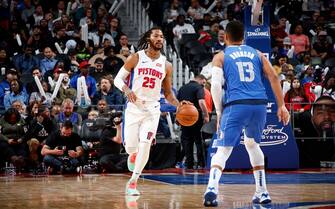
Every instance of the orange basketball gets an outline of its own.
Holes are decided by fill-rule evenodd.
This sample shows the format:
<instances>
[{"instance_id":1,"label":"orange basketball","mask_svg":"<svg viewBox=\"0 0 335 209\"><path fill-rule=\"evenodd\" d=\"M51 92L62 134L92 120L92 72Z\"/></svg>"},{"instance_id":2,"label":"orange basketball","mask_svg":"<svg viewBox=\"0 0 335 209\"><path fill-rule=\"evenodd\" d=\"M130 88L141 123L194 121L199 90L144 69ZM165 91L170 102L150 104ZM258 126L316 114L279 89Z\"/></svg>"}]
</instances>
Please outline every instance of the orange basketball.
<instances>
[{"instance_id":1,"label":"orange basketball","mask_svg":"<svg viewBox=\"0 0 335 209\"><path fill-rule=\"evenodd\" d=\"M185 126L190 126L194 125L197 121L199 116L198 110L196 108L193 104L184 104L179 107L177 112L176 115L176 119L180 125Z\"/></svg>"}]
</instances>

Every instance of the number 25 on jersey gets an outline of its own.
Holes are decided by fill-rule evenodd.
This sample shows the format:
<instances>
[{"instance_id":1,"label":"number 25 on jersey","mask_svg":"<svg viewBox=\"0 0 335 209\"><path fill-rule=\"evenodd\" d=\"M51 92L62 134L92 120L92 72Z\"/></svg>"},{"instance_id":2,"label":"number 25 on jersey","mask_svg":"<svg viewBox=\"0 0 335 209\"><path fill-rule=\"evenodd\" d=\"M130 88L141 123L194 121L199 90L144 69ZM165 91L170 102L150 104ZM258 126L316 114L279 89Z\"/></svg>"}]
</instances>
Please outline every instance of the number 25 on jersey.
<instances>
[{"instance_id":1,"label":"number 25 on jersey","mask_svg":"<svg viewBox=\"0 0 335 209\"><path fill-rule=\"evenodd\" d=\"M144 77L142 87L154 89L152 88L155 88L155 84L156 78L154 78Z\"/></svg>"}]
</instances>

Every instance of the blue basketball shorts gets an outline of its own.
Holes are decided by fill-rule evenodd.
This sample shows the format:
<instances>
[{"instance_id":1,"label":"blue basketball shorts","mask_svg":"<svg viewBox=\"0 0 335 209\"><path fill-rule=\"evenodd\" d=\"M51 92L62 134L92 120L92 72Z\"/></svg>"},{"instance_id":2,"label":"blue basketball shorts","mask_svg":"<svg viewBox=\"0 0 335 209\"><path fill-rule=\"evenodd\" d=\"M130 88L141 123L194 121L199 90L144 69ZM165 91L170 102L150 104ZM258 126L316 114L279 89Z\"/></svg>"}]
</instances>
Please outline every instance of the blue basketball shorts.
<instances>
[{"instance_id":1,"label":"blue basketball shorts","mask_svg":"<svg viewBox=\"0 0 335 209\"><path fill-rule=\"evenodd\" d=\"M223 110L223 114L221 118L220 127L220 131L219 135L220 139L223 139L223 146L237 146L240 142L242 130L245 129L245 133L248 138L254 138L255 142L260 143L261 138L264 127L266 122L266 118L267 110L266 105L260 105L238 104L234 104L236 105L231 105L227 107Z\"/></svg>"}]
</instances>

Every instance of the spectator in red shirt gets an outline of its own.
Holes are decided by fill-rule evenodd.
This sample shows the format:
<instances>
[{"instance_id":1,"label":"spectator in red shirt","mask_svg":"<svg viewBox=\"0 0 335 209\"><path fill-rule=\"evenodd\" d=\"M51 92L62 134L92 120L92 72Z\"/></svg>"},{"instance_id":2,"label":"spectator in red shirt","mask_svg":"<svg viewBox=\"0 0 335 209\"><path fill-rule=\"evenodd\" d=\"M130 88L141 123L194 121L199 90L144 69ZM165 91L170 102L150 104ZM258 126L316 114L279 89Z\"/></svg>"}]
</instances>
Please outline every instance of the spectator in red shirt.
<instances>
[{"instance_id":1,"label":"spectator in red shirt","mask_svg":"<svg viewBox=\"0 0 335 209\"><path fill-rule=\"evenodd\" d=\"M286 105L287 109L292 111L300 113L310 109L310 100L308 96L306 94L303 87L302 87L298 78L294 78L291 83L291 89L285 94L285 98L284 98Z\"/></svg>"},{"instance_id":2,"label":"spectator in red shirt","mask_svg":"<svg viewBox=\"0 0 335 209\"><path fill-rule=\"evenodd\" d=\"M295 48L295 54L298 54L302 52L309 51L310 47L310 42L308 36L304 35L303 33L303 29L301 24L297 24L294 29L294 34L293 34L289 36L291 40L292 44Z\"/></svg>"}]
</instances>

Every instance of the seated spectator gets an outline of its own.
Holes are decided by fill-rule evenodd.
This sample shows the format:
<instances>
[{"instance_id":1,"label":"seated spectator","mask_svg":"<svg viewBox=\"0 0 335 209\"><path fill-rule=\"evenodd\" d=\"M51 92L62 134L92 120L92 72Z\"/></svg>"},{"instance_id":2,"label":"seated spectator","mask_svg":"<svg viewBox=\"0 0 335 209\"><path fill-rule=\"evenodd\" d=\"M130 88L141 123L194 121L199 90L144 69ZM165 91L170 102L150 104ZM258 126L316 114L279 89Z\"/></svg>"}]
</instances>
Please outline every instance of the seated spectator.
<instances>
[{"instance_id":1,"label":"seated spectator","mask_svg":"<svg viewBox=\"0 0 335 209\"><path fill-rule=\"evenodd\" d=\"M26 86L26 90L29 96L32 92L37 92L38 90L37 84L36 83L34 79L32 81L27 83ZM32 71L32 78L34 78L34 76L37 76L39 79L42 84L43 79L44 80L41 72L42 72L40 68L38 67L34 67Z\"/></svg>"},{"instance_id":2,"label":"seated spectator","mask_svg":"<svg viewBox=\"0 0 335 209\"><path fill-rule=\"evenodd\" d=\"M116 75L119 71L123 65L124 63L121 58L116 57L115 52L115 47L111 46L106 48L105 47L104 53L106 57L104 60L104 71L110 74L114 77L116 76Z\"/></svg>"},{"instance_id":3,"label":"seated spectator","mask_svg":"<svg viewBox=\"0 0 335 209\"><path fill-rule=\"evenodd\" d=\"M185 23L185 16L183 15L178 15L176 21L176 25L173 29L174 39L175 48L176 48L178 54L180 55L180 42L182 38L182 34L187 34L196 33L194 28L191 24Z\"/></svg>"},{"instance_id":4,"label":"seated spectator","mask_svg":"<svg viewBox=\"0 0 335 209\"><path fill-rule=\"evenodd\" d=\"M73 76L70 81L70 86L75 89L77 89L77 82L79 77L84 76L85 78L87 88L88 92L88 96L92 99L94 96L96 92L96 81L93 77L89 75L89 71L88 67L90 66L87 61L82 61L80 64L79 69L80 67L80 74L76 75Z\"/></svg>"},{"instance_id":5,"label":"seated spectator","mask_svg":"<svg viewBox=\"0 0 335 209\"><path fill-rule=\"evenodd\" d=\"M293 45L295 50L295 54L300 54L298 53L309 51L310 47L310 42L308 36L307 37L304 33L303 35L303 28L301 24L297 24L294 28L294 34L290 35L289 36L291 40L292 44Z\"/></svg>"},{"instance_id":6,"label":"seated spectator","mask_svg":"<svg viewBox=\"0 0 335 209\"><path fill-rule=\"evenodd\" d=\"M227 8L227 13L229 13L233 14L233 18L237 20L242 21L243 19L243 10L244 6L242 2L240 1L242 0L234 0L234 3L228 5Z\"/></svg>"},{"instance_id":7,"label":"seated spectator","mask_svg":"<svg viewBox=\"0 0 335 209\"><path fill-rule=\"evenodd\" d=\"M94 148L96 149L100 143L99 140L100 139L102 130L101 131L100 127L94 126L94 122L93 121L98 118L99 114L99 112L95 110L91 110L88 114L88 118L83 121L83 123L80 135L82 140L83 148L86 150L90 150Z\"/></svg>"},{"instance_id":8,"label":"seated spectator","mask_svg":"<svg viewBox=\"0 0 335 209\"><path fill-rule=\"evenodd\" d=\"M113 125L110 127L105 127L102 132L100 143L99 155L100 157L99 161L101 166L103 170L103 172L125 172L127 169L127 157L129 156L121 154L122 145L121 126L121 118L116 117L113 121Z\"/></svg>"},{"instance_id":9,"label":"seated spectator","mask_svg":"<svg viewBox=\"0 0 335 209\"><path fill-rule=\"evenodd\" d=\"M92 67L88 70L90 70L89 74L97 81L99 81L102 79L100 78L109 74L105 71L104 72L103 66L104 68L104 62L103 58L97 57L99 58L96 58L93 65L91 65Z\"/></svg>"},{"instance_id":10,"label":"seated spectator","mask_svg":"<svg viewBox=\"0 0 335 209\"><path fill-rule=\"evenodd\" d=\"M27 118L26 105L25 105L21 102L22 101L16 100L12 103L11 108L12 108L16 109L20 114L22 119L26 119Z\"/></svg>"},{"instance_id":11,"label":"seated spectator","mask_svg":"<svg viewBox=\"0 0 335 209\"><path fill-rule=\"evenodd\" d=\"M114 46L115 46L115 42L113 37L109 34L108 34L106 30L106 26L105 23L100 23L98 26L98 30L94 33L93 37L94 45L95 48L99 48L103 46L103 40L107 39L111 41L111 45Z\"/></svg>"},{"instance_id":12,"label":"seated spectator","mask_svg":"<svg viewBox=\"0 0 335 209\"><path fill-rule=\"evenodd\" d=\"M2 167L4 166L6 162L8 162L12 164L16 167L19 168L23 167L25 164L25 160L23 156L18 156L11 148L9 144L6 140L2 134L0 134L0 151L1 149L0 156L0 166Z\"/></svg>"},{"instance_id":13,"label":"seated spectator","mask_svg":"<svg viewBox=\"0 0 335 209\"><path fill-rule=\"evenodd\" d=\"M67 98L71 99L73 101L75 100L77 95L77 91L76 89L71 87L70 85L70 81L69 76L67 73L64 73L64 76L61 85L59 89L59 91L55 99L54 100L55 104L62 104L63 101Z\"/></svg>"},{"instance_id":14,"label":"seated spectator","mask_svg":"<svg viewBox=\"0 0 335 209\"><path fill-rule=\"evenodd\" d=\"M287 109L293 112L300 113L301 113L310 109L310 100L306 94L303 87L300 84L300 82L298 78L296 78L291 81L291 89L286 93L285 97L285 101Z\"/></svg>"},{"instance_id":15,"label":"seated spectator","mask_svg":"<svg viewBox=\"0 0 335 209\"><path fill-rule=\"evenodd\" d=\"M206 11L206 9L201 6L198 0L191 0L191 4L188 9L187 11L187 15L191 17L196 23L196 21L200 21L202 20L204 15Z\"/></svg>"},{"instance_id":16,"label":"seated spectator","mask_svg":"<svg viewBox=\"0 0 335 209\"><path fill-rule=\"evenodd\" d=\"M4 105L6 110L10 107L13 102L17 100L21 102L22 104L27 105L28 103L28 97L27 93L24 90L22 85L19 81L15 80L12 80L10 83L10 93L4 96Z\"/></svg>"},{"instance_id":17,"label":"seated spectator","mask_svg":"<svg viewBox=\"0 0 335 209\"><path fill-rule=\"evenodd\" d=\"M3 111L5 109L4 104L4 99L5 95L10 94L10 85L11 81L19 79L18 78L17 71L13 68L9 68L11 69L6 69L5 79L2 80L0 84L0 110Z\"/></svg>"},{"instance_id":18,"label":"seated spectator","mask_svg":"<svg viewBox=\"0 0 335 209\"><path fill-rule=\"evenodd\" d=\"M70 98L69 100L68 98L64 100L62 104L62 110L59 114L55 116L55 119L60 129L67 120L71 121L72 125L74 128L74 133L80 133L80 131L82 123L82 116L76 112L74 112L74 103Z\"/></svg>"},{"instance_id":19,"label":"seated spectator","mask_svg":"<svg viewBox=\"0 0 335 209\"><path fill-rule=\"evenodd\" d=\"M1 70L1 76L0 74L1 78L5 74L7 69L9 69L13 67L13 63L11 61L9 54L6 52L9 51L5 48L0 46L0 69L4 69L3 68L6 70L4 71Z\"/></svg>"},{"instance_id":20,"label":"seated spectator","mask_svg":"<svg viewBox=\"0 0 335 209\"><path fill-rule=\"evenodd\" d=\"M114 81L112 76L110 75L106 76L103 76L101 79L99 86L100 86L100 90L96 92L92 101L93 101L93 104L97 104L99 100L103 99L106 100L108 105L110 106L117 106L115 107L115 108L119 109L119 107L116 107L119 106L120 106L124 104L123 100L123 96L121 92L116 88L114 86Z\"/></svg>"},{"instance_id":21,"label":"seated spectator","mask_svg":"<svg viewBox=\"0 0 335 209\"><path fill-rule=\"evenodd\" d=\"M79 160L83 153L83 148L82 148L80 136L72 131L74 125L68 120L64 122L62 128L58 131L54 132L46 138L46 142L41 151L41 153L44 157L43 161L48 168L48 173L51 174L56 173L57 171L69 173L74 173L80 164Z\"/></svg>"},{"instance_id":22,"label":"seated spectator","mask_svg":"<svg viewBox=\"0 0 335 209\"><path fill-rule=\"evenodd\" d=\"M39 91L35 92L32 92L29 99L29 103L34 102L32 101L37 101L41 103L42 105L46 105L47 107L51 107L52 103L51 96L52 98L52 94L48 91L50 90L49 84L45 81L41 81L43 82L41 83L46 96L45 98Z\"/></svg>"},{"instance_id":23,"label":"seated spectator","mask_svg":"<svg viewBox=\"0 0 335 209\"><path fill-rule=\"evenodd\" d=\"M131 54L129 48L127 47L122 47L119 52L120 53L115 56L120 57L118 58L122 59L123 62L125 62L128 56Z\"/></svg>"},{"instance_id":24,"label":"seated spectator","mask_svg":"<svg viewBox=\"0 0 335 209\"><path fill-rule=\"evenodd\" d=\"M314 78L314 68L310 65L311 66L306 66L304 70L301 72L300 81L301 81L301 85L304 86L306 83L313 82Z\"/></svg>"},{"instance_id":25,"label":"seated spectator","mask_svg":"<svg viewBox=\"0 0 335 209\"><path fill-rule=\"evenodd\" d=\"M213 53L216 53L225 49L224 37L225 31L222 29L220 29L218 33L218 38L215 42L213 46Z\"/></svg>"},{"instance_id":26,"label":"seated spectator","mask_svg":"<svg viewBox=\"0 0 335 209\"><path fill-rule=\"evenodd\" d=\"M3 138L9 146L6 148L9 150L0 151L2 152L13 153L14 156L20 157L22 165L23 167L25 164L25 162L28 156L27 149L27 145L23 139L23 137L25 134L25 121L21 118L20 114L17 110L13 108L9 108L0 119L0 130L3 137Z\"/></svg>"},{"instance_id":27,"label":"seated spectator","mask_svg":"<svg viewBox=\"0 0 335 209\"><path fill-rule=\"evenodd\" d=\"M321 85L311 86L311 90L316 96L316 98L320 98L318 97L325 95L332 97L335 101L335 69L331 69L333 70L329 70L325 76L324 80L323 80Z\"/></svg>"},{"instance_id":28,"label":"seated spectator","mask_svg":"<svg viewBox=\"0 0 335 209\"><path fill-rule=\"evenodd\" d=\"M42 75L44 75L44 73L50 70L53 70L55 65L57 62L57 61L54 57L56 56L50 47L45 47L43 53L44 57L40 62L40 66L39 64L41 71Z\"/></svg>"},{"instance_id":29,"label":"seated spectator","mask_svg":"<svg viewBox=\"0 0 335 209\"><path fill-rule=\"evenodd\" d=\"M99 116L103 116L107 114L108 113L110 109L108 105L106 100L104 99L100 99L97 104L97 108L99 115Z\"/></svg>"},{"instance_id":30,"label":"seated spectator","mask_svg":"<svg viewBox=\"0 0 335 209\"><path fill-rule=\"evenodd\" d=\"M301 64L296 65L294 70L298 78L299 77L301 76L301 72L305 70L310 64L311 66L311 58L310 54L305 54L304 56L303 54L302 60L303 60Z\"/></svg>"},{"instance_id":31,"label":"seated spectator","mask_svg":"<svg viewBox=\"0 0 335 209\"><path fill-rule=\"evenodd\" d=\"M301 126L302 131L301 136L302 140L297 140L298 148L299 146L300 165L302 168L309 167L320 167L320 161L330 161L334 159L335 148L334 143L335 129L334 131L335 117L335 100L328 96L321 96L312 104L311 112L306 112L307 117L308 119L304 120L304 124L305 125ZM313 139L304 140L304 137L313 138Z\"/></svg>"},{"instance_id":32,"label":"seated spectator","mask_svg":"<svg viewBox=\"0 0 335 209\"><path fill-rule=\"evenodd\" d=\"M120 24L120 20L116 17L112 17L110 21L109 34L111 34L114 40L114 41L118 41L120 39L120 35L123 34L125 34L121 31ZM113 46L116 46L114 45L113 44L112 42L112 45Z\"/></svg>"},{"instance_id":33,"label":"seated spectator","mask_svg":"<svg viewBox=\"0 0 335 209\"><path fill-rule=\"evenodd\" d=\"M285 74L285 73L288 69L292 69L293 71L293 66L290 64L288 64L288 59L287 55L279 55L276 57L275 64L273 65L275 72L276 70L277 75L279 75L283 73Z\"/></svg>"},{"instance_id":34,"label":"seated spectator","mask_svg":"<svg viewBox=\"0 0 335 209\"><path fill-rule=\"evenodd\" d=\"M169 8L164 11L163 18L163 22L164 24L168 24L176 20L177 16L180 15L186 15L186 13L181 4L180 0L171 0L170 3Z\"/></svg>"},{"instance_id":35,"label":"seated spectator","mask_svg":"<svg viewBox=\"0 0 335 209\"><path fill-rule=\"evenodd\" d=\"M50 113L49 109L45 106L43 106L38 108L37 112L29 122L28 124L28 128L26 133L24 136L25 141L28 145L30 154L30 159L34 162L38 161L41 159L40 152L43 145L44 145L47 138L51 133L57 131L57 127L56 123L52 120L51 121Z\"/></svg>"},{"instance_id":36,"label":"seated spectator","mask_svg":"<svg viewBox=\"0 0 335 209\"><path fill-rule=\"evenodd\" d=\"M130 53L131 54L135 53L137 51L135 47L136 46L134 46L130 44L129 44L127 35L126 34L122 34L120 37L118 45L117 43L115 49L116 52L121 52L119 51L123 48L127 48Z\"/></svg>"},{"instance_id":37,"label":"seated spectator","mask_svg":"<svg viewBox=\"0 0 335 209\"><path fill-rule=\"evenodd\" d=\"M13 62L16 69L18 69L21 75L25 74L26 75L31 75L32 71L32 69L36 66L40 66L40 61L37 56L33 55L33 50L31 46L30 45L26 45L24 49L24 53L13 57Z\"/></svg>"},{"instance_id":38,"label":"seated spectator","mask_svg":"<svg viewBox=\"0 0 335 209\"><path fill-rule=\"evenodd\" d=\"M289 58L295 58L296 56L294 52L294 46L291 45L291 41L289 37L285 37L283 40L283 42L282 47L279 47L278 54L281 55L285 55Z\"/></svg>"},{"instance_id":39,"label":"seated spectator","mask_svg":"<svg viewBox=\"0 0 335 209\"><path fill-rule=\"evenodd\" d=\"M316 42L313 45L311 52L311 56L314 57L320 57L322 61L324 61L329 58L334 56L333 47L332 43L328 42L327 37L327 32L325 31L320 31L317 36L318 37Z\"/></svg>"}]
</instances>

